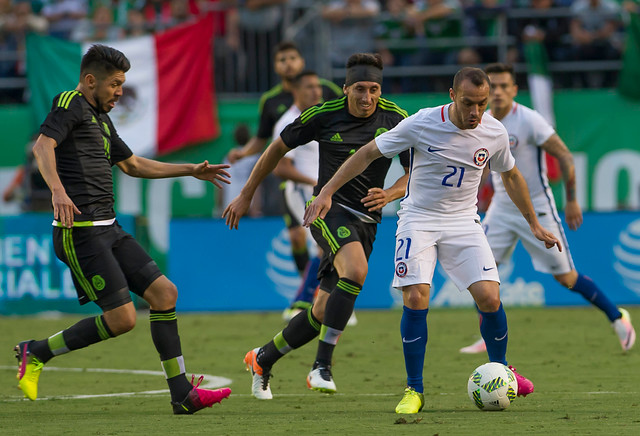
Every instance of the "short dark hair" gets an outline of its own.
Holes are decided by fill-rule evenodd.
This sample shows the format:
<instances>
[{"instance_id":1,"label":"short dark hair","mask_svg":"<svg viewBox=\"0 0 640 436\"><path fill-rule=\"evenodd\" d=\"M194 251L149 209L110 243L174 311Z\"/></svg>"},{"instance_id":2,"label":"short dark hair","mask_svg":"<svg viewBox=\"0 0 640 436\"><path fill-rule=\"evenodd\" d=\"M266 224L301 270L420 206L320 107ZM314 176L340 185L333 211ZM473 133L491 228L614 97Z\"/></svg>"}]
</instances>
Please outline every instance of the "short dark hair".
<instances>
[{"instance_id":1,"label":"short dark hair","mask_svg":"<svg viewBox=\"0 0 640 436\"><path fill-rule=\"evenodd\" d=\"M130 68L130 63L126 56L121 52L111 47L99 44L93 44L82 58L81 65L81 79L88 74L92 74L99 79L103 79L117 71L127 72Z\"/></svg>"},{"instance_id":2,"label":"short dark hair","mask_svg":"<svg viewBox=\"0 0 640 436\"><path fill-rule=\"evenodd\" d=\"M487 74L481 69L473 67L464 67L457 72L454 77L453 82L453 90L457 91L459 87L464 80L468 80L474 85L479 87L485 83L490 86L490 80Z\"/></svg>"},{"instance_id":3,"label":"short dark hair","mask_svg":"<svg viewBox=\"0 0 640 436\"><path fill-rule=\"evenodd\" d=\"M303 79L306 77L311 76L318 76L318 75L315 71L311 70L303 70L303 71L296 75L293 80L292 83L294 87L298 87Z\"/></svg>"},{"instance_id":4,"label":"short dark hair","mask_svg":"<svg viewBox=\"0 0 640 436\"><path fill-rule=\"evenodd\" d=\"M347 69L352 67L356 65L370 65L375 67L381 70L383 69L383 63L381 55L377 53L357 53L350 56L347 61L346 66Z\"/></svg>"},{"instance_id":5,"label":"short dark hair","mask_svg":"<svg viewBox=\"0 0 640 436\"><path fill-rule=\"evenodd\" d=\"M277 44L274 48L274 50L273 54L274 58L280 53L290 50L295 50L301 57L301 53L297 45L292 41L281 41L281 42Z\"/></svg>"},{"instance_id":6,"label":"short dark hair","mask_svg":"<svg viewBox=\"0 0 640 436\"><path fill-rule=\"evenodd\" d=\"M515 72L513 66L509 64L503 63L491 63L486 66L484 70L487 74L498 73L509 73L511 76L514 83L516 82Z\"/></svg>"}]
</instances>

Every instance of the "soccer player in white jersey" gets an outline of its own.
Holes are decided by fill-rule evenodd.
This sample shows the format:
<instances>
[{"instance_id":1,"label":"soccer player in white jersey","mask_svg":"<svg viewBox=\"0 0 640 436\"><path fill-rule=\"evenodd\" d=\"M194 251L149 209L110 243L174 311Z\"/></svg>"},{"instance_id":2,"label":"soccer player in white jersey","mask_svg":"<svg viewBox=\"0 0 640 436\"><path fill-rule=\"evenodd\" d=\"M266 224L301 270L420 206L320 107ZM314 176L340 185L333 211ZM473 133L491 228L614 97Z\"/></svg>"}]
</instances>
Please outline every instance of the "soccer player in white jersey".
<instances>
[{"instance_id":1,"label":"soccer player in white jersey","mask_svg":"<svg viewBox=\"0 0 640 436\"><path fill-rule=\"evenodd\" d=\"M484 112L488 103L490 83L486 74L481 69L465 67L455 75L450 95L452 103L438 107L424 109L402 121L394 128L371 141L345 162L306 210L303 225L309 225L318 217L323 218L330 207L333 193L377 158L394 156L404 150L411 149L411 170L405 198L401 202L396 240L394 287L402 289L404 304L401 331L407 376L407 386L402 399L396 408L396 413L418 413L424 406L422 375L428 333L426 319L428 311L430 287L437 259L460 290L468 289L482 314L481 333L486 342L489 361L507 364L507 319L500 300L497 267L480 223L476 205L477 193L484 167L491 158L492 169L501 173L508 193L529 224L531 232L548 248L555 246L562 248L557 238L539 224L524 181L510 152L507 131L499 122ZM523 396L533 392L533 384L511 367L518 381L518 394Z\"/></svg>"},{"instance_id":2,"label":"soccer player in white jersey","mask_svg":"<svg viewBox=\"0 0 640 436\"><path fill-rule=\"evenodd\" d=\"M616 307L590 278L576 271L556 208L554 198L547 179L545 152L558 159L563 175L566 196L565 219L569 228L575 231L582 223L582 213L575 194L575 172L573 158L567 147L551 125L537 112L513 101L518 91L513 68L506 64L490 64L485 69L491 80L490 113L504 125L509 135L511 151L522 174L526 180L534 207L539 220L543 226L561 237L563 241L564 251L546 250L541 247L528 231L528 226L508 197L499 175L492 172L492 181L495 192L483 223L487 237L497 263L508 261L519 239L530 255L535 271L551 274L563 286L579 294L604 313L612 324L624 351L629 350L634 344L636 336L627 311ZM481 339L475 343L459 350L464 353L477 353L485 351L485 342Z\"/></svg>"},{"instance_id":3,"label":"soccer player in white jersey","mask_svg":"<svg viewBox=\"0 0 640 436\"><path fill-rule=\"evenodd\" d=\"M313 196L313 188L317 182L319 162L319 146L317 141L312 141L307 144L292 150L284 157L280 161L274 170L275 175L285 180L283 192L285 207L285 223L288 229L293 255L297 252L307 252L307 230L301 225L306 202ZM320 80L316 73L310 70L304 70L292 80L292 90L294 101L290 107L275 124L272 137L277 138L285 127L294 121L305 110L312 106L319 104L322 100L322 88ZM307 262L303 270L303 281L290 307L283 311L283 320L288 321L300 311L311 307L314 293L319 283L317 276L322 253L321 248L318 254Z\"/></svg>"}]
</instances>

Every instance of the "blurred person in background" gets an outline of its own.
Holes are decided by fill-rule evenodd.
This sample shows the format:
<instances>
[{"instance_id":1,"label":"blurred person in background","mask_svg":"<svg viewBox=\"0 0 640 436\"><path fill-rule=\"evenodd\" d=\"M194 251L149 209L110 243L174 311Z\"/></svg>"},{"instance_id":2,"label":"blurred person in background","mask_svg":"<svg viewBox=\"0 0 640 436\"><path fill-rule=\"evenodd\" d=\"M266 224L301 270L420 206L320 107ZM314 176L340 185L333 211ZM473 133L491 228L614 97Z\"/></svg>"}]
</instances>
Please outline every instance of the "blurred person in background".
<instances>
[{"instance_id":1,"label":"blurred person in background","mask_svg":"<svg viewBox=\"0 0 640 436\"><path fill-rule=\"evenodd\" d=\"M43 6L42 15L50 22L49 33L53 37L69 40L73 31L87 16L88 12L88 2L85 0L52 0Z\"/></svg>"},{"instance_id":2,"label":"blurred person in background","mask_svg":"<svg viewBox=\"0 0 640 436\"><path fill-rule=\"evenodd\" d=\"M93 41L111 41L121 39L124 35L124 29L115 25L113 21L113 12L106 6L102 5L94 8L91 18L85 18L76 26L71 35L70 39L78 42Z\"/></svg>"}]
</instances>

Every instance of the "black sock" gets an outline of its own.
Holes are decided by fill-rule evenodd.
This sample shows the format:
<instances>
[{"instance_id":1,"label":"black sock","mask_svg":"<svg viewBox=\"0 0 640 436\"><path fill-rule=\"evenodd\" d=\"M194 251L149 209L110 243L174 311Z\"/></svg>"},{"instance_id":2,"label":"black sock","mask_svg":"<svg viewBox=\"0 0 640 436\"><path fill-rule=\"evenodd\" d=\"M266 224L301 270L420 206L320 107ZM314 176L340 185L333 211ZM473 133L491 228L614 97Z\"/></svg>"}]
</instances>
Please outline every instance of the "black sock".
<instances>
[{"instance_id":1,"label":"black sock","mask_svg":"<svg viewBox=\"0 0 640 436\"><path fill-rule=\"evenodd\" d=\"M153 342L159 354L164 373L171 393L172 402L181 402L186 397L193 387L186 377L185 370L184 359L182 355L175 308L162 311L150 310L150 329Z\"/></svg>"},{"instance_id":2,"label":"black sock","mask_svg":"<svg viewBox=\"0 0 640 436\"><path fill-rule=\"evenodd\" d=\"M341 278L332 292L327 301L323 323L320 332L320 337L316 359L317 362L323 365L331 365L333 351L341 334L345 328L352 313L355 303L357 297L362 288L361 284L345 278Z\"/></svg>"},{"instance_id":3,"label":"black sock","mask_svg":"<svg viewBox=\"0 0 640 436\"><path fill-rule=\"evenodd\" d=\"M301 251L297 252L293 251L292 254L295 263L298 271L301 276L304 275L305 270L308 262L309 262L309 255L308 251L305 246Z\"/></svg>"},{"instance_id":4,"label":"black sock","mask_svg":"<svg viewBox=\"0 0 640 436\"><path fill-rule=\"evenodd\" d=\"M308 308L307 310L299 313L293 318L290 321L283 331L279 332L270 342L263 346L261 351L257 357L257 361L260 366L264 368L270 368L273 364L287 353L292 350L300 347L314 339L319 333L320 327L320 323L315 317L312 312L312 308Z\"/></svg>"},{"instance_id":5,"label":"black sock","mask_svg":"<svg viewBox=\"0 0 640 436\"><path fill-rule=\"evenodd\" d=\"M114 336L105 321L103 315L99 316L83 319L70 327L55 334L46 339L34 341L29 345L29 350L40 360L45 363L55 356L67 353L74 350L86 347L93 344L110 338Z\"/></svg>"}]
</instances>

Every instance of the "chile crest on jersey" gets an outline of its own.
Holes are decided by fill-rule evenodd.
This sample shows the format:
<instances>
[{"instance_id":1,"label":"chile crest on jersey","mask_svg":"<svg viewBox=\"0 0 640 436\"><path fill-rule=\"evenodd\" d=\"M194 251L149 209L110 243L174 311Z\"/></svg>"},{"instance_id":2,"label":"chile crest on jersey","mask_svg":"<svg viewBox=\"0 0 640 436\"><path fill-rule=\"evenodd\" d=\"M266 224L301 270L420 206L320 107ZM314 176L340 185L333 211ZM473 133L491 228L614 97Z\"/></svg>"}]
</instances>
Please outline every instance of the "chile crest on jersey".
<instances>
[{"instance_id":1,"label":"chile crest on jersey","mask_svg":"<svg viewBox=\"0 0 640 436\"><path fill-rule=\"evenodd\" d=\"M489 156L489 151L485 148L481 148L477 150L476 150L473 157L474 164L479 167L481 167L487 163Z\"/></svg>"}]
</instances>

